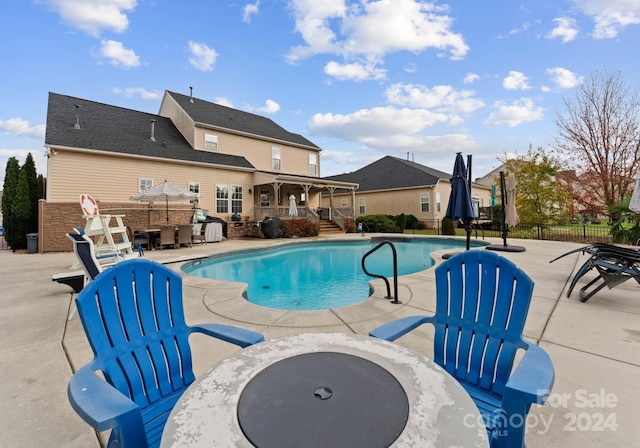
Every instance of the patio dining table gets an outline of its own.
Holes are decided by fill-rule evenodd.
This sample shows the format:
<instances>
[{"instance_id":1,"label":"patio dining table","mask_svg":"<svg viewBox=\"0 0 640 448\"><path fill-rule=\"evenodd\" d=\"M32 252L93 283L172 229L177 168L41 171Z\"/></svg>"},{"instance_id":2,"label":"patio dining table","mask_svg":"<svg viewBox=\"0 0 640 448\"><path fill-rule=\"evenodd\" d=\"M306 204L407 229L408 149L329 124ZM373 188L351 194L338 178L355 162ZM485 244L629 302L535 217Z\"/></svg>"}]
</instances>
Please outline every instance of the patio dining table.
<instances>
[{"instance_id":1,"label":"patio dining table","mask_svg":"<svg viewBox=\"0 0 640 448\"><path fill-rule=\"evenodd\" d=\"M280 448L360 447L375 448L398 447L489 447L488 438L478 410L470 397L453 377L436 364L418 353L396 344L362 335L335 333L304 333L263 342L241 350L217 363L190 386L175 406L163 432L161 447L237 447Z\"/></svg>"}]
</instances>

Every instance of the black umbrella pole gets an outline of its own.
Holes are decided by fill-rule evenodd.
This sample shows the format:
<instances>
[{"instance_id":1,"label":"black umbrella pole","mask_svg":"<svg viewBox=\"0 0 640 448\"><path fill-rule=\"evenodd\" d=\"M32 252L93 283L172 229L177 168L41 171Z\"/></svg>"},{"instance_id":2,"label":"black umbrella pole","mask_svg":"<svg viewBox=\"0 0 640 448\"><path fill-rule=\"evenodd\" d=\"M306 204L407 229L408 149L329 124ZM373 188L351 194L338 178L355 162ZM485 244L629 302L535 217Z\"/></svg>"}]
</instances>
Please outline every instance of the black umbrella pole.
<instances>
[{"instance_id":1,"label":"black umbrella pole","mask_svg":"<svg viewBox=\"0 0 640 448\"><path fill-rule=\"evenodd\" d=\"M505 180L504 172L500 170L500 177L501 199L502 218L501 216L502 223L502 231L503 243L505 247L507 244L507 229L506 225L505 206L505 197L506 193Z\"/></svg>"}]
</instances>

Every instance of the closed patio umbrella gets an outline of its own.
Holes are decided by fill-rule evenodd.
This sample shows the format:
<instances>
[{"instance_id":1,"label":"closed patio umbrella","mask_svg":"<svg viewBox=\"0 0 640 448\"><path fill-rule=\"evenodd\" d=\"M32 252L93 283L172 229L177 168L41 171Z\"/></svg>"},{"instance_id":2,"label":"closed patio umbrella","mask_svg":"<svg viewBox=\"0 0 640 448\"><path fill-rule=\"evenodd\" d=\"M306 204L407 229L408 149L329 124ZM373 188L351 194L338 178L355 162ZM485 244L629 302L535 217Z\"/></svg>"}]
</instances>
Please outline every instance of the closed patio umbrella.
<instances>
[{"instance_id":1,"label":"closed patio umbrella","mask_svg":"<svg viewBox=\"0 0 640 448\"><path fill-rule=\"evenodd\" d=\"M294 217L298 216L297 210L296 197L292 193L289 197L289 216Z\"/></svg>"},{"instance_id":2,"label":"closed patio umbrella","mask_svg":"<svg viewBox=\"0 0 640 448\"><path fill-rule=\"evenodd\" d=\"M636 178L635 186L633 191L629 205L629 209L637 213L640 213L640 173Z\"/></svg>"},{"instance_id":3,"label":"closed patio umbrella","mask_svg":"<svg viewBox=\"0 0 640 448\"><path fill-rule=\"evenodd\" d=\"M471 199L470 188L467 177L467 170L461 153L457 153L452 176L450 180L451 184L451 192L445 216L454 221L462 220L467 234L466 245L466 250L470 248L471 221L474 217L474 213Z\"/></svg>"},{"instance_id":4,"label":"closed patio umbrella","mask_svg":"<svg viewBox=\"0 0 640 448\"><path fill-rule=\"evenodd\" d=\"M517 185L514 173L510 173L507 180L506 187L506 200L505 219L505 223L510 227L515 227L520 221L515 204L516 198L516 189Z\"/></svg>"},{"instance_id":5,"label":"closed patio umbrella","mask_svg":"<svg viewBox=\"0 0 640 448\"><path fill-rule=\"evenodd\" d=\"M181 187L170 183L165 180L165 181L155 186L135 194L130 197L130 199L142 202L150 202L164 200L166 204L166 222L169 223L169 210L168 201L178 201L197 198L197 194Z\"/></svg>"}]
</instances>

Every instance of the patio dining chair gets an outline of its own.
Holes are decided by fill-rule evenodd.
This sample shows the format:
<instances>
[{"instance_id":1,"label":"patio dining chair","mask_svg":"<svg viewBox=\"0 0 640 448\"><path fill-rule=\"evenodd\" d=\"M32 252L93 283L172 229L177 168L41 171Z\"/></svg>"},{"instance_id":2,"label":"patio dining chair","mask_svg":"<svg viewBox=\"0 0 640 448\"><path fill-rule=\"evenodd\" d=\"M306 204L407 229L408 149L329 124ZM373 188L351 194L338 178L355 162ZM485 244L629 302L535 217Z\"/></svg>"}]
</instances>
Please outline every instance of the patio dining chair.
<instances>
[{"instance_id":1,"label":"patio dining chair","mask_svg":"<svg viewBox=\"0 0 640 448\"><path fill-rule=\"evenodd\" d=\"M155 243L156 248L161 249L165 246L170 245L175 248L176 246L176 236L175 225L171 225L167 226L160 226L160 234L156 241L156 245Z\"/></svg>"},{"instance_id":2,"label":"patio dining chair","mask_svg":"<svg viewBox=\"0 0 640 448\"><path fill-rule=\"evenodd\" d=\"M454 255L435 269L436 291L436 311L434 316L409 316L392 321L370 332L371 336L393 341L428 322L435 326L434 349L434 360L458 381L470 395L482 415L492 447L525 447L525 420L532 403L544 404L554 382L554 369L548 354L538 346L524 340L522 334L534 286L533 281L508 259L486 250L471 250ZM512 371L516 354L521 349L525 353L516 368Z\"/></svg>"},{"instance_id":3,"label":"patio dining chair","mask_svg":"<svg viewBox=\"0 0 640 448\"><path fill-rule=\"evenodd\" d=\"M95 358L88 364L82 367L72 376L68 388L68 397L71 405L81 418L97 431L111 430L108 447L158 447L166 420L178 399L195 378L192 368L191 350L188 340L190 333L199 332L243 348L265 340L261 334L236 327L214 324L186 325L182 297L182 280L179 274L159 263L140 258L120 262L101 273L83 289L76 299L79 316Z\"/></svg>"},{"instance_id":4,"label":"patio dining chair","mask_svg":"<svg viewBox=\"0 0 640 448\"><path fill-rule=\"evenodd\" d=\"M184 225L179 225L177 235L177 247L181 247L182 245L186 245L192 247L193 228L191 224Z\"/></svg>"},{"instance_id":5,"label":"patio dining chair","mask_svg":"<svg viewBox=\"0 0 640 448\"><path fill-rule=\"evenodd\" d=\"M194 234L192 237L193 244L197 241L198 241L202 244L206 244L207 243L206 238L206 233L207 223L205 222L201 225L199 233Z\"/></svg>"}]
</instances>

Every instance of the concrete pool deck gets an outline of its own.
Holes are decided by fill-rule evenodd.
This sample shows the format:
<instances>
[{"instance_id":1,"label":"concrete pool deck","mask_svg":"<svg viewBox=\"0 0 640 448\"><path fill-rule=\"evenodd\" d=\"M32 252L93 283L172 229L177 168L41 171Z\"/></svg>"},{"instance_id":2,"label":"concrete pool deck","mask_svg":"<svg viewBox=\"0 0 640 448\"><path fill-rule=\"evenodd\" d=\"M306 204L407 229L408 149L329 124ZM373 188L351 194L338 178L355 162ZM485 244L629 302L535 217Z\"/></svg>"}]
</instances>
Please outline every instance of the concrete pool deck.
<instances>
[{"instance_id":1,"label":"concrete pool deck","mask_svg":"<svg viewBox=\"0 0 640 448\"><path fill-rule=\"evenodd\" d=\"M525 329L525 337L546 349L554 362L556 381L550 401L544 407L533 406L528 423L527 443L529 447L563 446L563 448L604 446L617 447L634 446L639 434L636 409L640 406L640 390L636 386L640 377L640 284L627 282L611 290L605 288L585 303L579 303L577 290L567 299L565 288L584 258L579 252L550 264L549 260L581 244L526 240L509 240L509 244L527 247L521 253L499 252L524 270L535 282L534 296ZM100 447L98 436L71 409L66 396L66 387L73 370L90 361L92 355L78 317L66 321L73 297L70 287L51 282L51 274L68 271L73 259L72 253L42 254L23 254L0 250L1 308L0 320L2 381L0 399L2 445L9 447L41 446L74 447ZM305 332L333 332L367 334L371 329L394 318L418 314L432 314L434 310L434 281L432 269L399 278L399 297L403 304L395 305L382 298L387 292L381 280L374 280L375 294L357 305L323 311L290 311L265 308L249 303L242 298L243 285L210 280L184 275L184 306L188 323L205 322L226 323L262 332L267 339ZM173 250L146 251L144 257L163 262L178 272L182 262L217 253L289 243L285 240L242 239ZM197 376L221 359L236 351L237 347L200 335L191 338ZM431 336L429 327L425 325L397 342L431 357ZM443 253L452 251L439 251L432 255L439 264ZM578 283L578 288L593 277L588 275ZM486 239L489 243L500 244L502 240ZM339 238L362 238L342 234Z\"/></svg>"}]
</instances>

